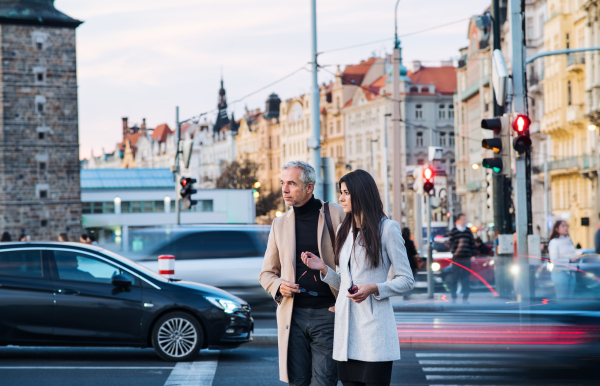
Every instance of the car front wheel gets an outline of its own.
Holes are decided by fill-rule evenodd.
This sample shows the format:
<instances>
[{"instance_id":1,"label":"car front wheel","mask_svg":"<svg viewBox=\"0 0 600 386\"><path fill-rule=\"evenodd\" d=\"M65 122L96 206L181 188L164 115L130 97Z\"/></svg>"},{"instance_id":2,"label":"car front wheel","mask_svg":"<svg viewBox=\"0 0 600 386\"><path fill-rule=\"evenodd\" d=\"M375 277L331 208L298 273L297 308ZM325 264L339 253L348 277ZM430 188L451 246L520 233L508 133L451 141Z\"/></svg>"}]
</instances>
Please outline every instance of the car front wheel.
<instances>
[{"instance_id":1,"label":"car front wheel","mask_svg":"<svg viewBox=\"0 0 600 386\"><path fill-rule=\"evenodd\" d=\"M153 347L158 355L164 360L169 361L187 361L193 359L197 354L202 346L203 340L203 333L202 328L197 320L190 315L184 312L172 312L161 317L154 326L152 333L152 341Z\"/></svg>"}]
</instances>

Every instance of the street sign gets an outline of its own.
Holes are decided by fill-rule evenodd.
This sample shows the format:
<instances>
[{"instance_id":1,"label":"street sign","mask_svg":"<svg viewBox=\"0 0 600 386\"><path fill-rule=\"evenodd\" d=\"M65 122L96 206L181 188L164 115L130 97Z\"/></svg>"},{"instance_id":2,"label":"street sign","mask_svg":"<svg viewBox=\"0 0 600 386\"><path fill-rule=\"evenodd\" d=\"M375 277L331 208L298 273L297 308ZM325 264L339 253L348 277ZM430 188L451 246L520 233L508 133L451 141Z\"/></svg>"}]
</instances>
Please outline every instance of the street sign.
<instances>
[{"instance_id":1,"label":"street sign","mask_svg":"<svg viewBox=\"0 0 600 386\"><path fill-rule=\"evenodd\" d=\"M499 49L494 49L492 57L492 84L498 105L504 106L506 100L507 92L507 86L508 72L503 54Z\"/></svg>"}]
</instances>

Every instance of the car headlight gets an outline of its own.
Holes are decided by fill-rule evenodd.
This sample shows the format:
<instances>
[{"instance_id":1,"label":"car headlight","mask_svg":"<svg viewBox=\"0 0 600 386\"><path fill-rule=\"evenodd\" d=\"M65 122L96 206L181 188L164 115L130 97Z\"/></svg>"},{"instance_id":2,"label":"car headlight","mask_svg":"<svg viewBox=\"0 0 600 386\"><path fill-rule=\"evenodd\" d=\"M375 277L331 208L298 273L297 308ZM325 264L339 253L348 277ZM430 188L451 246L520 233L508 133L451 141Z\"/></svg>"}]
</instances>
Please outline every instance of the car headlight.
<instances>
[{"instance_id":1,"label":"car headlight","mask_svg":"<svg viewBox=\"0 0 600 386\"><path fill-rule=\"evenodd\" d=\"M216 307L222 309L226 313L233 313L237 310L243 307L240 304L230 300L217 298L215 297L205 297L206 301L207 300Z\"/></svg>"},{"instance_id":2,"label":"car headlight","mask_svg":"<svg viewBox=\"0 0 600 386\"><path fill-rule=\"evenodd\" d=\"M439 263L435 262L431 264L431 267L432 271L436 272L440 270L441 266Z\"/></svg>"},{"instance_id":3,"label":"car headlight","mask_svg":"<svg viewBox=\"0 0 600 386\"><path fill-rule=\"evenodd\" d=\"M515 275L519 274L520 270L520 268L517 264L513 264L510 268L510 272L514 275Z\"/></svg>"}]
</instances>

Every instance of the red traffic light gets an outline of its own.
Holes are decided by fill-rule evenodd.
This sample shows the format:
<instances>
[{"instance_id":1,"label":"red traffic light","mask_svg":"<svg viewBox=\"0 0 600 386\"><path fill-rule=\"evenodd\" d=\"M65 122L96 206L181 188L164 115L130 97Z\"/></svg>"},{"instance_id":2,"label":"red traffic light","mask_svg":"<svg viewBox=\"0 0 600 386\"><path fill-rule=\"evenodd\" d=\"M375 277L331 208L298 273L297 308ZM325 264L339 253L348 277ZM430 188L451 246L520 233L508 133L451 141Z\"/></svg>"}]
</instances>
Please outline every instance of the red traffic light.
<instances>
[{"instance_id":1,"label":"red traffic light","mask_svg":"<svg viewBox=\"0 0 600 386\"><path fill-rule=\"evenodd\" d=\"M182 179L181 184L184 188L188 183L188 180L186 179Z\"/></svg>"},{"instance_id":2,"label":"red traffic light","mask_svg":"<svg viewBox=\"0 0 600 386\"><path fill-rule=\"evenodd\" d=\"M434 175L433 169L430 167L428 166L423 169L423 175L424 179L428 181L432 179Z\"/></svg>"},{"instance_id":3,"label":"red traffic light","mask_svg":"<svg viewBox=\"0 0 600 386\"><path fill-rule=\"evenodd\" d=\"M513 129L516 131L520 134L524 133L525 132L529 129L531 122L531 120L525 115L518 115L513 122Z\"/></svg>"}]
</instances>

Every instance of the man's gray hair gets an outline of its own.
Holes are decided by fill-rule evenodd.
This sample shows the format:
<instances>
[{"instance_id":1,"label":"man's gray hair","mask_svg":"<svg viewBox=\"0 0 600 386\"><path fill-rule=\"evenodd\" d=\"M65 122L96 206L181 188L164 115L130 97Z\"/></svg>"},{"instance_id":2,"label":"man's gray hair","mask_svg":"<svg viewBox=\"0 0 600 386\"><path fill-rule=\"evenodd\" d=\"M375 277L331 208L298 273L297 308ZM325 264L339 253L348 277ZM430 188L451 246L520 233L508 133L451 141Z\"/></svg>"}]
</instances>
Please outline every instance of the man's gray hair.
<instances>
[{"instance_id":1,"label":"man's gray hair","mask_svg":"<svg viewBox=\"0 0 600 386\"><path fill-rule=\"evenodd\" d=\"M303 188L307 186L309 182L314 184L316 183L316 173L314 168L309 164L303 161L298 160L296 161L291 161L282 166L282 171L291 168L298 168L302 170L300 177L301 182L302 180Z\"/></svg>"}]
</instances>

